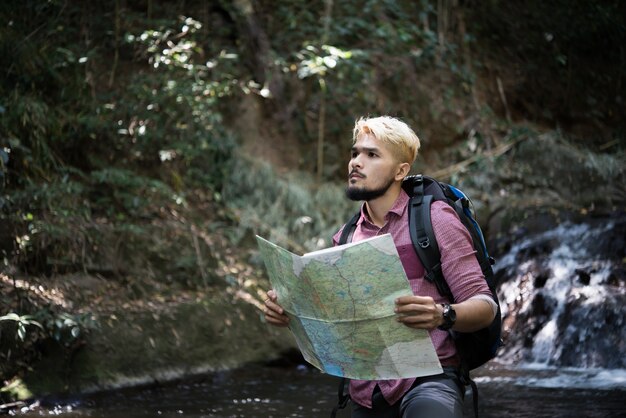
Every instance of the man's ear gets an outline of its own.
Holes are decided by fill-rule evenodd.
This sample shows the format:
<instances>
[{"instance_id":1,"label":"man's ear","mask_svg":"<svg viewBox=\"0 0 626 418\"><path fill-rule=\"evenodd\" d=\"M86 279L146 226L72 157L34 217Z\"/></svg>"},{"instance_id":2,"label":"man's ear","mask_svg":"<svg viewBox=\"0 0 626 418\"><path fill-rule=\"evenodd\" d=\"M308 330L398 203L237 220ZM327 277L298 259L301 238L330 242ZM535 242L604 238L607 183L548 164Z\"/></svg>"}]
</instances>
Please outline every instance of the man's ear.
<instances>
[{"instance_id":1,"label":"man's ear","mask_svg":"<svg viewBox=\"0 0 626 418\"><path fill-rule=\"evenodd\" d=\"M411 167L411 165L405 162L398 165L397 173L396 174L395 179L396 181L400 181L406 177L410 171Z\"/></svg>"}]
</instances>

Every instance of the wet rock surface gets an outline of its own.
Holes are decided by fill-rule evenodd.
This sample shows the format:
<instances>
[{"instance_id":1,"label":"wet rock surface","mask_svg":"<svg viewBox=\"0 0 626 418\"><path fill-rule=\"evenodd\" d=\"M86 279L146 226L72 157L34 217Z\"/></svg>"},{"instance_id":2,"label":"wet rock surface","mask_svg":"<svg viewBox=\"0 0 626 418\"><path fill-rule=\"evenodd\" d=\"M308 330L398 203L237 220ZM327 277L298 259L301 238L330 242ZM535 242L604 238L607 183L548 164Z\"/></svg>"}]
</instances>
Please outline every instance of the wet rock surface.
<instances>
[{"instance_id":1,"label":"wet rock surface","mask_svg":"<svg viewBox=\"0 0 626 418\"><path fill-rule=\"evenodd\" d=\"M626 348L626 313L623 308L626 303L626 284L624 278L626 215L615 214L609 217L584 219L575 223L568 221L546 230L529 233L522 239L508 246L508 251L500 255L495 271L499 280L499 292L504 318L505 345L500 358L508 362L538 363L553 366L615 368L626 368L626 359L622 354Z\"/></svg>"}]
</instances>

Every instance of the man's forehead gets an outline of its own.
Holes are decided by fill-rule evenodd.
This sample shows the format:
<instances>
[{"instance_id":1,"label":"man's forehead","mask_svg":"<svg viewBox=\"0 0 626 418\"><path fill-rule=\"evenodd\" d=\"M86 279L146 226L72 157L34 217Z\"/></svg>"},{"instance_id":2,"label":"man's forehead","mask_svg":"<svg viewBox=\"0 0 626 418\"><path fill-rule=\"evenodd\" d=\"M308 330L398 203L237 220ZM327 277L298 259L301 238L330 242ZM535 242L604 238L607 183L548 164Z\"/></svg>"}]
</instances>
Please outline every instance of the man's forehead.
<instances>
[{"instance_id":1,"label":"man's forehead","mask_svg":"<svg viewBox=\"0 0 626 418\"><path fill-rule=\"evenodd\" d=\"M370 134L359 135L352 147L352 151L375 151L388 150L386 144L378 139L374 136Z\"/></svg>"}]
</instances>

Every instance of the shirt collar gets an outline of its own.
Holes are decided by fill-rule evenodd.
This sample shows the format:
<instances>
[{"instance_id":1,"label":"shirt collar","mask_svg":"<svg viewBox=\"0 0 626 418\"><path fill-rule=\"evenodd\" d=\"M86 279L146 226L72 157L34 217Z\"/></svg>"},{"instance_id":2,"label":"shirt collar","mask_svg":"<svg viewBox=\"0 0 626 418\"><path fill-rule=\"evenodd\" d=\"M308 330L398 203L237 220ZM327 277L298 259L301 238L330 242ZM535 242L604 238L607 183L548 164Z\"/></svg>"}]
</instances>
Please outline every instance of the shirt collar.
<instances>
[{"instance_id":1,"label":"shirt collar","mask_svg":"<svg viewBox=\"0 0 626 418\"><path fill-rule=\"evenodd\" d=\"M398 197L390 209L384 219L387 221L389 220L389 214L392 213L398 217L402 217L408 205L409 197L407 193L402 189L401 189ZM364 202L361 206L361 215L357 223L357 226L361 224L366 220L370 223L369 216L367 212L366 206Z\"/></svg>"}]
</instances>

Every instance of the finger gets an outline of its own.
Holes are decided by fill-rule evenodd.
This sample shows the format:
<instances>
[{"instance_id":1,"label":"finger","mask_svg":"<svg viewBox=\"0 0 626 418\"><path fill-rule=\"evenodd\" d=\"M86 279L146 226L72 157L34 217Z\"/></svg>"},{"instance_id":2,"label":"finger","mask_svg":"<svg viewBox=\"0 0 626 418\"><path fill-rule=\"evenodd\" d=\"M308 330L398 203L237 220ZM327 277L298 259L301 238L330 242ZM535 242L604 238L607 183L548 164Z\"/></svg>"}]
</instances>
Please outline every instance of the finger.
<instances>
[{"instance_id":1,"label":"finger","mask_svg":"<svg viewBox=\"0 0 626 418\"><path fill-rule=\"evenodd\" d=\"M433 307L430 305L418 304L413 303L409 304L403 304L405 305L400 304L395 306L394 310L396 313L408 315L409 314L415 315L419 315L427 313L432 311Z\"/></svg>"},{"instance_id":2,"label":"finger","mask_svg":"<svg viewBox=\"0 0 626 418\"><path fill-rule=\"evenodd\" d=\"M273 310L266 307L264 312L267 318L268 317L273 318L280 321L285 322L288 318L284 313Z\"/></svg>"},{"instance_id":3,"label":"finger","mask_svg":"<svg viewBox=\"0 0 626 418\"><path fill-rule=\"evenodd\" d=\"M272 288L265 293L267 297L264 301L265 308L264 309L264 314L266 321L274 325L281 326L288 326L289 322L289 317L285 313L284 309L277 302L277 296L276 292Z\"/></svg>"},{"instance_id":4,"label":"finger","mask_svg":"<svg viewBox=\"0 0 626 418\"><path fill-rule=\"evenodd\" d=\"M425 304L434 303L433 298L428 296L422 296L409 295L405 296L398 297L395 301L396 305L417 304Z\"/></svg>"},{"instance_id":5,"label":"finger","mask_svg":"<svg viewBox=\"0 0 626 418\"><path fill-rule=\"evenodd\" d=\"M397 321L400 322L410 324L417 324L428 323L430 319L431 318L425 317L427 316L413 315L402 315L397 317Z\"/></svg>"},{"instance_id":6,"label":"finger","mask_svg":"<svg viewBox=\"0 0 626 418\"><path fill-rule=\"evenodd\" d=\"M275 312L280 315L284 315L284 310L281 306L276 303L272 302L270 299L266 299L265 302L266 309Z\"/></svg>"},{"instance_id":7,"label":"finger","mask_svg":"<svg viewBox=\"0 0 626 418\"><path fill-rule=\"evenodd\" d=\"M440 313L435 305L419 305L414 304L410 305L406 305L395 308L395 311L398 316L398 321L407 324L416 324L428 329L436 327L439 323Z\"/></svg>"},{"instance_id":8,"label":"finger","mask_svg":"<svg viewBox=\"0 0 626 418\"><path fill-rule=\"evenodd\" d=\"M412 328L419 329L425 329L429 330L436 327L437 323L430 318L425 317L421 316L398 316L397 321L403 324Z\"/></svg>"},{"instance_id":9,"label":"finger","mask_svg":"<svg viewBox=\"0 0 626 418\"><path fill-rule=\"evenodd\" d=\"M266 317L266 321L274 326L285 327L286 327L289 325L288 321L278 320L280 319Z\"/></svg>"},{"instance_id":10,"label":"finger","mask_svg":"<svg viewBox=\"0 0 626 418\"><path fill-rule=\"evenodd\" d=\"M281 315L278 313L266 307L264 310L264 315L266 319L273 321L278 321Z\"/></svg>"},{"instance_id":11,"label":"finger","mask_svg":"<svg viewBox=\"0 0 626 418\"><path fill-rule=\"evenodd\" d=\"M274 325L285 326L287 326L289 322L289 317L283 314L280 314L266 307L264 311L264 314L266 321Z\"/></svg>"},{"instance_id":12,"label":"finger","mask_svg":"<svg viewBox=\"0 0 626 418\"><path fill-rule=\"evenodd\" d=\"M276 292L272 289L271 289L266 292L266 299L264 300L264 304L269 308L273 310L278 311L280 307L281 306L276 303L277 299L277 295Z\"/></svg>"}]
</instances>

